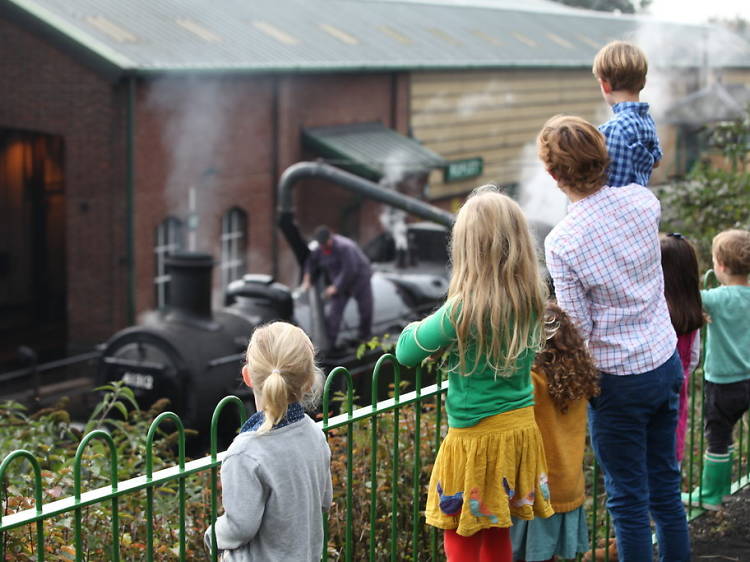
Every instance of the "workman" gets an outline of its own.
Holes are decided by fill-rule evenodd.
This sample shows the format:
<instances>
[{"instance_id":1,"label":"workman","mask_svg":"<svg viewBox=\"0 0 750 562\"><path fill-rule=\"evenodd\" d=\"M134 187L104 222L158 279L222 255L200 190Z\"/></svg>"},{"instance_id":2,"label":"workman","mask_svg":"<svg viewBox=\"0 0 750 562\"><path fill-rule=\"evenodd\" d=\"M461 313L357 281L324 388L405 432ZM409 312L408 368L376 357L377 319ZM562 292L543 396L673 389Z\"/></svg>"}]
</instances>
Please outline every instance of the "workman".
<instances>
[{"instance_id":1,"label":"workman","mask_svg":"<svg viewBox=\"0 0 750 562\"><path fill-rule=\"evenodd\" d=\"M324 291L324 297L330 300L330 306L326 320L326 330L330 346L335 347L344 310L348 300L352 298L356 299L359 315L359 323L358 336L361 341L367 339L371 334L373 311L373 296L371 282L372 270L368 259L356 243L348 238L334 233L327 227L323 225L316 228L314 238L318 244L308 257L305 264L302 288L306 291L310 286L311 276L316 276L321 270L325 273L330 283Z\"/></svg>"}]
</instances>

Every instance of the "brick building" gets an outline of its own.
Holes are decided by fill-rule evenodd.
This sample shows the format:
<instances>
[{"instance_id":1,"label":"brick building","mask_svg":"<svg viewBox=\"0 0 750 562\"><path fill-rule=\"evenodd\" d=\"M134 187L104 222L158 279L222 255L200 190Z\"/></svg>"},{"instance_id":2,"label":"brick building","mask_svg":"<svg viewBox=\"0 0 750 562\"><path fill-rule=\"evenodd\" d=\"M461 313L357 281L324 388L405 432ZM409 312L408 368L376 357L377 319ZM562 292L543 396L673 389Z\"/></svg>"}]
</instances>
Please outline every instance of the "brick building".
<instances>
[{"instance_id":1,"label":"brick building","mask_svg":"<svg viewBox=\"0 0 750 562\"><path fill-rule=\"evenodd\" d=\"M131 322L141 312L159 305L168 289L162 258L178 247L211 252L216 259L215 286L218 300L223 284L246 271L272 273L287 283L296 281L296 265L274 225L275 187L283 169L298 161L323 156L344 167L372 169L371 180L403 169L405 162L368 162L373 153L323 154L315 141L320 128L369 126L412 137L448 161L481 165L465 179L433 170L426 196L448 206L479 183L513 184L519 180L523 148L550 114L569 111L594 120L604 112L590 66L595 51L613 37L632 37L639 20L573 10L541 0L505 3L501 8L488 8L405 2L345 0L264 0L210 5L200 0L183 0L179 5L142 0L4 0L0 5L0 332L4 340L0 361L21 343L65 342L68 350L84 349ZM309 182L295 193L303 231L324 222L363 242L379 231L378 208L328 184ZM750 83L746 42L732 36L733 53L723 62L737 81ZM700 63L683 57L679 64L665 61L664 66L695 69ZM660 24L677 33L686 26Z\"/></svg>"}]
</instances>

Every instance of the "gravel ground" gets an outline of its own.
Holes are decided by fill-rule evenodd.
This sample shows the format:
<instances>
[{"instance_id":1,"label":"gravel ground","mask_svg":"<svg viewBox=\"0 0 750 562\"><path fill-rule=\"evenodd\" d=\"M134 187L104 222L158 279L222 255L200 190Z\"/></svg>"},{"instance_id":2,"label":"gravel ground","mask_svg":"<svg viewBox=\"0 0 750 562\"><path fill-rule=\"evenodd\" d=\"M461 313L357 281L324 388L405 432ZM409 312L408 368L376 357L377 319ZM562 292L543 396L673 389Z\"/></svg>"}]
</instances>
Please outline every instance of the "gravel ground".
<instances>
[{"instance_id":1,"label":"gravel ground","mask_svg":"<svg viewBox=\"0 0 750 562\"><path fill-rule=\"evenodd\" d=\"M690 532L692 544L693 561L708 562L718 562L729 561L750 562L750 485L725 502L723 510L716 512L707 512L690 523Z\"/></svg>"}]
</instances>

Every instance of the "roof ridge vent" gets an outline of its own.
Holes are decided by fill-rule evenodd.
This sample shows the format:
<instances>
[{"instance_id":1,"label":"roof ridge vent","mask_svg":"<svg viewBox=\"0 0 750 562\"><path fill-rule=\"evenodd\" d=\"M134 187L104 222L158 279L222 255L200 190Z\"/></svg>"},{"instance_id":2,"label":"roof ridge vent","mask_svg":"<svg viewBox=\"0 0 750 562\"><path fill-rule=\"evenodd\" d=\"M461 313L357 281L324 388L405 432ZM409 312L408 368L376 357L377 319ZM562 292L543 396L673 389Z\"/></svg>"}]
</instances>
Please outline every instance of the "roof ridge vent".
<instances>
[{"instance_id":1,"label":"roof ridge vent","mask_svg":"<svg viewBox=\"0 0 750 562\"><path fill-rule=\"evenodd\" d=\"M179 26L196 35L205 41L211 43L221 42L222 38L207 28L195 21L188 18L177 18L176 22Z\"/></svg>"},{"instance_id":2,"label":"roof ridge vent","mask_svg":"<svg viewBox=\"0 0 750 562\"><path fill-rule=\"evenodd\" d=\"M101 15L95 16L86 16L85 21L114 40L120 43L135 43L139 39L132 33Z\"/></svg>"},{"instance_id":3,"label":"roof ridge vent","mask_svg":"<svg viewBox=\"0 0 750 562\"><path fill-rule=\"evenodd\" d=\"M298 39L268 22L260 20L253 20L252 25L258 30L284 44L289 45L296 45L300 43Z\"/></svg>"}]
</instances>

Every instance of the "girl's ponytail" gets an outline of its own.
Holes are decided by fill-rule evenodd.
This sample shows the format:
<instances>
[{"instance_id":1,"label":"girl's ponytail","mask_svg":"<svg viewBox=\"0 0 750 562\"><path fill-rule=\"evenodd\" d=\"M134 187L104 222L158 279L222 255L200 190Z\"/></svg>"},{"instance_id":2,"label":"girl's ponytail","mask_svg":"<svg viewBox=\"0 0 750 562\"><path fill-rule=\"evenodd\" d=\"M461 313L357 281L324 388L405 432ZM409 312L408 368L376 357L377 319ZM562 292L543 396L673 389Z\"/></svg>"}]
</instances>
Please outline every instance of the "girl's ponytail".
<instances>
[{"instance_id":1,"label":"girl's ponytail","mask_svg":"<svg viewBox=\"0 0 750 562\"><path fill-rule=\"evenodd\" d=\"M257 431L258 434L262 434L271 430L273 426L280 422L286 413L287 407L289 403L289 394L286 381L278 368L274 368L263 383L262 396L263 409L265 417L264 422Z\"/></svg>"}]
</instances>

